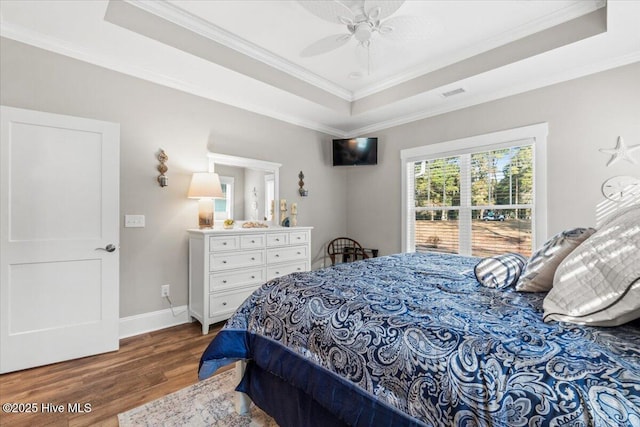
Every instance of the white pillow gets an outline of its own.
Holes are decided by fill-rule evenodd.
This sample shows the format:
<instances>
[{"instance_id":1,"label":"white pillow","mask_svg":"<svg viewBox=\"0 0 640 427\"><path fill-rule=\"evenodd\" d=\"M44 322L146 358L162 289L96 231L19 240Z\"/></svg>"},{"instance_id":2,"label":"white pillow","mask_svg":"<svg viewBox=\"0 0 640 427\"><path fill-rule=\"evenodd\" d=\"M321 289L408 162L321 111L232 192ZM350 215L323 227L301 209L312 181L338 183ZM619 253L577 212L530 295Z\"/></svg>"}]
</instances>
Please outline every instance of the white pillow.
<instances>
[{"instance_id":1,"label":"white pillow","mask_svg":"<svg viewBox=\"0 0 640 427\"><path fill-rule=\"evenodd\" d=\"M602 228L584 242L564 259L557 269L554 278L553 287L544 300L543 305L545 322L554 320L598 326L616 326L640 317L640 204L606 221Z\"/></svg>"},{"instance_id":2,"label":"white pillow","mask_svg":"<svg viewBox=\"0 0 640 427\"><path fill-rule=\"evenodd\" d=\"M516 284L516 291L533 292L544 292L548 291L552 288L554 276L556 270L562 261L576 248L596 231L594 228L575 228L558 233L550 239L538 250L529 258L525 267Z\"/></svg>"}]
</instances>

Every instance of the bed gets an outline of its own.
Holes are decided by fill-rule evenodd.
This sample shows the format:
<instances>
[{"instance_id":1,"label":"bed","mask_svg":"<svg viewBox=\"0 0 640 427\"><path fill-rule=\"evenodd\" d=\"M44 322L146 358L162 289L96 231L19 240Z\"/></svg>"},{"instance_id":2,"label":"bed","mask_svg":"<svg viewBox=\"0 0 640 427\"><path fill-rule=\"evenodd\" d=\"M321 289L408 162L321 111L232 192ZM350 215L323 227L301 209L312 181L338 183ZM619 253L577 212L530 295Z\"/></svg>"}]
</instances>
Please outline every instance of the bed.
<instances>
[{"instance_id":1,"label":"bed","mask_svg":"<svg viewBox=\"0 0 640 427\"><path fill-rule=\"evenodd\" d=\"M637 320L614 328L591 327L559 322L542 321L542 305L545 293L527 293L481 286L473 273L479 258L433 253L409 253L381 257L278 278L263 285L238 310L203 353L199 373L205 379L222 366L238 360L247 360L246 372L237 390L245 393L282 426L343 425L384 426L541 426L545 425L598 426L640 426L640 324Z\"/></svg>"}]
</instances>

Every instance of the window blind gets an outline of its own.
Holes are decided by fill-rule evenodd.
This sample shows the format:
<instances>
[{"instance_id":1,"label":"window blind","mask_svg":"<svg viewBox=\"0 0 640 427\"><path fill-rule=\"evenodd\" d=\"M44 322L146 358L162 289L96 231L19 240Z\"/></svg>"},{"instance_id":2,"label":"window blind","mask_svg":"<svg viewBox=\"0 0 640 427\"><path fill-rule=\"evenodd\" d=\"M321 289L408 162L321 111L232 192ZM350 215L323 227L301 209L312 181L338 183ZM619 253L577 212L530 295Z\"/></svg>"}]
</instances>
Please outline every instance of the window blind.
<instances>
[{"instance_id":1,"label":"window blind","mask_svg":"<svg viewBox=\"0 0 640 427\"><path fill-rule=\"evenodd\" d=\"M500 144L492 147L471 148L442 156L435 155L412 159L406 163L407 241L415 251L436 251L478 256L485 256L508 252L517 252L528 256L532 251L532 241L534 206L534 151L532 138Z\"/></svg>"}]
</instances>

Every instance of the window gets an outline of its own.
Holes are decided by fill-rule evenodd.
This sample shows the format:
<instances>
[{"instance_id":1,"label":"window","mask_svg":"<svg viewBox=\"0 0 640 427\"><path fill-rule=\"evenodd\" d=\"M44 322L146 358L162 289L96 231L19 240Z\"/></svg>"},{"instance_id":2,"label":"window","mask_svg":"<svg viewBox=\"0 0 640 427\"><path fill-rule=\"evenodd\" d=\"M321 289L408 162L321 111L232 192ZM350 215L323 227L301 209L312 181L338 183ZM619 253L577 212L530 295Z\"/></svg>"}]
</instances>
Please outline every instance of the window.
<instances>
[{"instance_id":1,"label":"window","mask_svg":"<svg viewBox=\"0 0 640 427\"><path fill-rule=\"evenodd\" d=\"M224 198L218 199L214 199L214 219L217 220L233 219L234 212L233 211L234 177L220 176L220 180Z\"/></svg>"},{"instance_id":2,"label":"window","mask_svg":"<svg viewBox=\"0 0 640 427\"><path fill-rule=\"evenodd\" d=\"M544 166L547 126L543 124L401 151L403 178L403 250L408 251L436 251L483 257L506 252L517 252L527 256L531 254L536 242L546 239L545 171Z\"/></svg>"}]
</instances>

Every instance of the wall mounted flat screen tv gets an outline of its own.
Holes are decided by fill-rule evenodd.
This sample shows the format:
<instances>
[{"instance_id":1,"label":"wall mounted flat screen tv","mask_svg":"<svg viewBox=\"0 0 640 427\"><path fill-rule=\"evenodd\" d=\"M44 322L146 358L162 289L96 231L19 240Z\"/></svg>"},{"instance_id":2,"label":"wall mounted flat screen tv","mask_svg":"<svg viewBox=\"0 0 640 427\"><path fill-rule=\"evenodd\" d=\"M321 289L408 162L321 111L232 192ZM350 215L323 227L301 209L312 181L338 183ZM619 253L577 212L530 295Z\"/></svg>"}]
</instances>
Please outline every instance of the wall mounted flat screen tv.
<instances>
[{"instance_id":1,"label":"wall mounted flat screen tv","mask_svg":"<svg viewBox=\"0 0 640 427\"><path fill-rule=\"evenodd\" d=\"M333 139L333 166L375 165L377 164L377 138L353 138L349 139Z\"/></svg>"}]
</instances>

